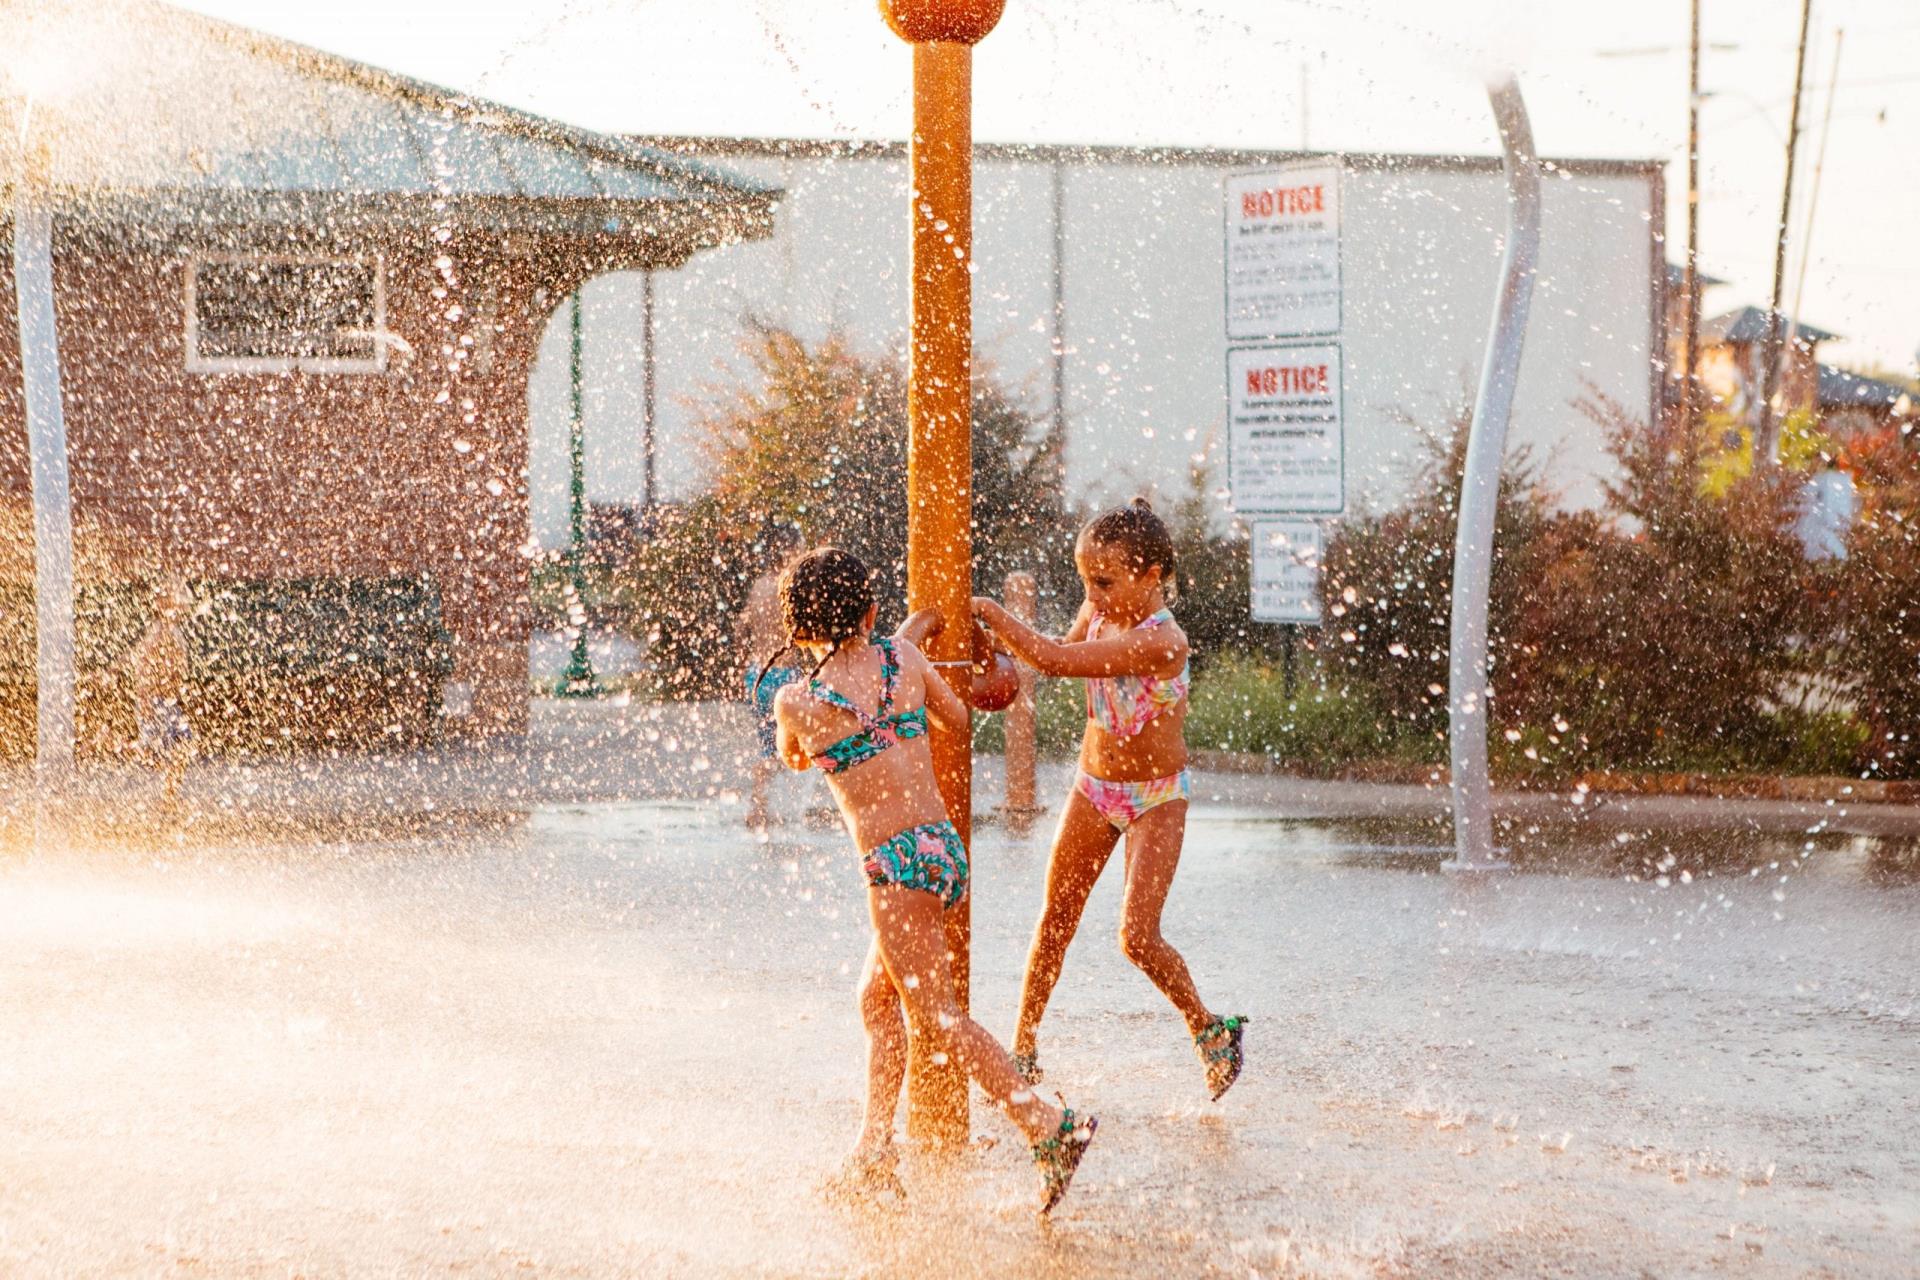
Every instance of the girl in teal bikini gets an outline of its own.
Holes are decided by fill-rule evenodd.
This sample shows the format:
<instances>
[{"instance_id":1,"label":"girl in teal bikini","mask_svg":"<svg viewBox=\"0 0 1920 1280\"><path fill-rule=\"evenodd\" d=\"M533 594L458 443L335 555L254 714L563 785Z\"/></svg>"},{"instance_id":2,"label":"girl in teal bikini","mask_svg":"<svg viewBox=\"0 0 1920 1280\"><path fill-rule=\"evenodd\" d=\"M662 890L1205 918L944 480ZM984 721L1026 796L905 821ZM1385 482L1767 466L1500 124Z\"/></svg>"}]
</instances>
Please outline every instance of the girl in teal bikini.
<instances>
[{"instance_id":1,"label":"girl in teal bikini","mask_svg":"<svg viewBox=\"0 0 1920 1280\"><path fill-rule=\"evenodd\" d=\"M1060 641L1041 635L989 599L974 599L973 611L1016 656L1044 674L1087 679L1087 723L1078 773L1050 854L1045 905L1028 958L1014 1043L1015 1061L1028 1083L1038 1083L1037 1031L1090 892L1122 834L1127 840L1120 946L1125 955L1169 998L1188 1026L1216 1101L1233 1083L1243 1064L1242 1038L1245 1017L1217 1017L1201 999L1181 954L1161 935L1162 913L1180 857L1190 789L1184 733L1189 675L1187 640L1166 605L1175 565L1170 534L1144 498L1107 512L1089 523L1076 541L1075 560L1086 594L1073 626Z\"/></svg>"},{"instance_id":2,"label":"girl in teal bikini","mask_svg":"<svg viewBox=\"0 0 1920 1280\"><path fill-rule=\"evenodd\" d=\"M776 748L781 760L795 770L817 767L825 776L862 860L875 939L860 981L859 1004L868 1037L868 1087L862 1128L845 1179L860 1190L898 1190L893 1132L898 1100L906 1076L909 1023L916 1037L952 1059L1025 1133L1042 1176L1041 1212L1048 1212L1065 1192L1097 1127L1097 1119L1040 1101L1000 1044L956 1007L942 913L965 898L969 873L967 852L944 808L925 737L929 719L946 732L966 733L971 725L966 707L907 636L938 629L938 615L915 615L894 638L867 643L877 615L866 566L847 552L823 547L797 560L781 577L780 602L788 644L759 669L797 649L812 667L775 695Z\"/></svg>"}]
</instances>

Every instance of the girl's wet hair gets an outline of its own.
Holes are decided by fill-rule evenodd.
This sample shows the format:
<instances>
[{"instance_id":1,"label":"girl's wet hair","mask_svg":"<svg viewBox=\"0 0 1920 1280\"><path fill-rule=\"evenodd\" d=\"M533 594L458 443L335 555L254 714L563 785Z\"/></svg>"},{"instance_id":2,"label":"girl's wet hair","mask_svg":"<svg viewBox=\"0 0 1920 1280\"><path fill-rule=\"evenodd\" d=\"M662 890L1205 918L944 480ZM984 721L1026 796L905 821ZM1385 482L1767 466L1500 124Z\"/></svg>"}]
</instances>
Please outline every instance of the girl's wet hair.
<instances>
[{"instance_id":1,"label":"girl's wet hair","mask_svg":"<svg viewBox=\"0 0 1920 1280\"><path fill-rule=\"evenodd\" d=\"M779 596L787 643L756 668L755 691L774 662L803 643L826 644L829 648L814 665L812 675L845 643L860 636L867 613L874 603L868 567L858 558L840 548L824 547L808 553L789 565L779 580Z\"/></svg>"},{"instance_id":2,"label":"girl's wet hair","mask_svg":"<svg viewBox=\"0 0 1920 1280\"><path fill-rule=\"evenodd\" d=\"M1176 565L1172 535L1145 497L1135 497L1129 504L1106 511L1088 523L1079 534L1080 541L1121 551L1132 573L1143 573L1150 567L1159 567L1169 588L1174 584Z\"/></svg>"}]
</instances>

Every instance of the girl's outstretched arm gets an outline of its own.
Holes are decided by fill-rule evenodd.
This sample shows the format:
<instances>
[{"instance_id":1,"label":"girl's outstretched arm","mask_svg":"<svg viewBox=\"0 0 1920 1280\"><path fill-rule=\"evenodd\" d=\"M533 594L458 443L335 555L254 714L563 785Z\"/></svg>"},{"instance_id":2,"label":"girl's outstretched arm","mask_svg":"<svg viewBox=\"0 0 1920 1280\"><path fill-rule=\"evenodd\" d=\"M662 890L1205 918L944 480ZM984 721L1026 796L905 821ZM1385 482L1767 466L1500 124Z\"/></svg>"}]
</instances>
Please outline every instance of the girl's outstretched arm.
<instances>
[{"instance_id":1,"label":"girl's outstretched arm","mask_svg":"<svg viewBox=\"0 0 1920 1280\"><path fill-rule=\"evenodd\" d=\"M1043 674L1068 677L1139 676L1175 676L1186 663L1188 648L1183 634L1177 628L1161 627L1130 630L1115 636L1084 640L1091 608L1084 604L1073 628L1064 641L1048 638L1014 617L993 600L978 597L973 600L972 610L1018 657Z\"/></svg>"},{"instance_id":2,"label":"girl's outstretched arm","mask_svg":"<svg viewBox=\"0 0 1920 1280\"><path fill-rule=\"evenodd\" d=\"M929 719L935 727L947 732L966 733L971 729L970 712L939 672L911 640L901 637L896 644L903 668L917 671L922 677L925 701Z\"/></svg>"}]
</instances>

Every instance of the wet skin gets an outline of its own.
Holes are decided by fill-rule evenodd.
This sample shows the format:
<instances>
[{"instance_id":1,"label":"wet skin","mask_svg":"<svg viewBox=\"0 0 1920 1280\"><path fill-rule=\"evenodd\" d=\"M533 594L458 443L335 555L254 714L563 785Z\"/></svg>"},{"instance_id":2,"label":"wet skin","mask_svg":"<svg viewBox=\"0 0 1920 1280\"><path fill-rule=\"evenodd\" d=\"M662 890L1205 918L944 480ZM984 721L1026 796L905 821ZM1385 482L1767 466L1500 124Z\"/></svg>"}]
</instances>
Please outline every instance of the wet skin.
<instances>
[{"instance_id":1,"label":"wet skin","mask_svg":"<svg viewBox=\"0 0 1920 1280\"><path fill-rule=\"evenodd\" d=\"M1074 556L1086 596L1067 635L1056 641L1023 624L992 599L976 598L972 611L1014 654L1044 674L1068 677L1177 676L1188 661L1185 633L1172 623L1140 631L1139 624L1166 606L1164 573L1160 566L1135 567L1123 550L1081 538ZM1144 813L1128 827L1119 946L1124 954L1173 1003L1191 1034L1198 1034L1216 1020L1199 994L1181 954L1164 937L1160 923L1182 850L1188 803L1177 799ZM1037 1032L1089 897L1121 835L1076 788L1067 800L1048 864L1046 899L1027 962L1013 1047L1017 1053L1034 1054ZM1154 717L1137 735L1121 738L1088 719L1080 757L1081 769L1091 777L1113 781L1147 781L1179 773L1188 763L1183 727L1188 705L1184 700ZM1088 638L1094 614L1102 618L1100 635Z\"/></svg>"},{"instance_id":2,"label":"wet skin","mask_svg":"<svg viewBox=\"0 0 1920 1280\"><path fill-rule=\"evenodd\" d=\"M935 1052L946 1053L1035 1142L1052 1135L1061 1123L1062 1110L1039 1101L1018 1075L1003 1046L959 1008L953 990L940 898L924 891L888 884L867 889L875 940L863 969L858 1001L868 1038L868 1089L857 1155L889 1148L907 1063L908 1028ZM826 778L858 851L864 851L913 826L949 820L936 780L927 738L902 740L867 761ZM939 630L938 615L919 614L909 620L894 639L898 664L891 714L925 705L932 727L962 734L971 726L968 711L910 638ZM804 685L789 685L776 696L777 744L781 760L796 771L810 767L813 755L861 728L853 714L805 695ZM883 689L881 653L872 645L848 646L827 656L827 646L801 643L808 668L825 656L816 678L862 708L878 708ZM871 634L878 610L870 609L858 634Z\"/></svg>"}]
</instances>

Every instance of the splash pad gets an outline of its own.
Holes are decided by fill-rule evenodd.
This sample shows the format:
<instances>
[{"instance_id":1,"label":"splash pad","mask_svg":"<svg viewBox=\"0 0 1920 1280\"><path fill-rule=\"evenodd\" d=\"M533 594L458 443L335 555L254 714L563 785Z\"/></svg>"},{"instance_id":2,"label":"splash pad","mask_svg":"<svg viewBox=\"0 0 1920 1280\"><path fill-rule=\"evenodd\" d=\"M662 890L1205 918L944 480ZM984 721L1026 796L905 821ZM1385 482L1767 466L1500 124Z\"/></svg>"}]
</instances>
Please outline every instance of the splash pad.
<instances>
[{"instance_id":1,"label":"splash pad","mask_svg":"<svg viewBox=\"0 0 1920 1280\"><path fill-rule=\"evenodd\" d=\"M738 830L736 788L754 750L734 706L602 704L535 707L525 746L284 759L203 770L189 784L193 820L164 841L112 832L0 862L0 988L8 991L0 1169L0 1270L21 1275L166 1271L220 1275L450 1270L539 1274L1369 1275L1737 1268L1750 1275L1901 1274L1915 1246L1905 1055L1915 1023L1914 891L1828 811L1780 810L1763 838L1733 809L1719 835L1539 811L1514 875L1489 883L1433 875L1444 812L1420 786L1390 796L1418 821L1331 821L1318 794L1203 772L1186 868L1167 923L1210 971L1232 976L1273 1039L1226 1109L1205 1107L1177 1028L1111 944L1115 904L1098 896L1056 1013L1050 1068L1119 1118L1061 1222L1040 1233L1000 1125L994 1154L908 1162L909 1204L890 1216L843 1212L814 1193L853 1125L859 1045L847 994L866 926L842 835L815 826L791 789L765 846ZM996 1029L1011 1015L1025 928L1037 912L1046 836L983 824L972 997ZM917 1109L921 1134L966 1134L965 1108L941 1105L937 1078ZM965 558L921 557L916 590L936 596L966 578ZM967 536L934 483L937 545ZM1065 794L1066 771L1044 765L1039 795ZM105 786L88 794L108 812L122 793ZM952 451L932 434L918 461ZM970 775L964 742L942 747ZM954 221L927 243L938 262Z\"/></svg>"}]
</instances>

